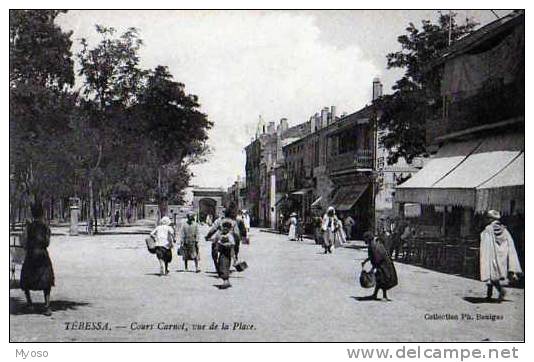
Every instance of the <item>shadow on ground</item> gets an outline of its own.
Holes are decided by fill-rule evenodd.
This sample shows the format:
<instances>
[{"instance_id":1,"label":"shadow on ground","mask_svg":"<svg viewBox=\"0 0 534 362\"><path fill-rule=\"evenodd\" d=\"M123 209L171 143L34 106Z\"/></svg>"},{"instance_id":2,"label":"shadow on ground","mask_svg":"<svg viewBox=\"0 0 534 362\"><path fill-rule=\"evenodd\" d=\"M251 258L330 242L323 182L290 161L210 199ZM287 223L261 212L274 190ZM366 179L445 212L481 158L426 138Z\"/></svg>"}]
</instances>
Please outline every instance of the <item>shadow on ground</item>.
<instances>
[{"instance_id":1,"label":"shadow on ground","mask_svg":"<svg viewBox=\"0 0 534 362\"><path fill-rule=\"evenodd\" d=\"M499 304L500 302L496 299L488 299L484 297L476 297L468 296L463 298L463 300L473 304ZM506 302L507 300L505 299L501 302Z\"/></svg>"},{"instance_id":2,"label":"shadow on ground","mask_svg":"<svg viewBox=\"0 0 534 362\"><path fill-rule=\"evenodd\" d=\"M357 301L373 301L377 302L381 301L381 299L377 299L372 297L373 296L365 296L361 297L351 296L351 298Z\"/></svg>"},{"instance_id":3,"label":"shadow on ground","mask_svg":"<svg viewBox=\"0 0 534 362\"><path fill-rule=\"evenodd\" d=\"M26 305L26 301L20 298L14 297L10 297L10 303L9 307L11 315L38 314L42 314L43 304L41 303L34 303L34 311L27 310ZM59 311L76 310L80 307L88 306L91 304L84 302L80 302L64 300L52 300L50 303L50 307L53 312Z\"/></svg>"}]
</instances>

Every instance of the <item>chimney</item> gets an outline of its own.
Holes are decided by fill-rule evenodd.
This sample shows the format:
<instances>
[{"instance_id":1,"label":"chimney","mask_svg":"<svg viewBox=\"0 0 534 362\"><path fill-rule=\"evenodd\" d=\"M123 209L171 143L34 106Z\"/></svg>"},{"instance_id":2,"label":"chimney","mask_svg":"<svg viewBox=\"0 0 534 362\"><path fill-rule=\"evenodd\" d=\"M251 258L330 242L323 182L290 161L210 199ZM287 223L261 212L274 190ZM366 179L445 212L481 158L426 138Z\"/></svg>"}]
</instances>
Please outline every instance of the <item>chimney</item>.
<instances>
[{"instance_id":1,"label":"chimney","mask_svg":"<svg viewBox=\"0 0 534 362\"><path fill-rule=\"evenodd\" d=\"M335 122L336 120L336 108L333 104L330 109L332 110L330 110L331 118L331 123Z\"/></svg>"},{"instance_id":2,"label":"chimney","mask_svg":"<svg viewBox=\"0 0 534 362\"><path fill-rule=\"evenodd\" d=\"M280 121L281 128L282 132L283 132L287 131L288 127L288 122L286 118L282 118Z\"/></svg>"},{"instance_id":3,"label":"chimney","mask_svg":"<svg viewBox=\"0 0 534 362\"><path fill-rule=\"evenodd\" d=\"M269 122L267 132L269 134L274 134L275 132L275 122Z\"/></svg>"},{"instance_id":4,"label":"chimney","mask_svg":"<svg viewBox=\"0 0 534 362\"><path fill-rule=\"evenodd\" d=\"M323 128L327 126L328 124L328 107L324 107L321 112L321 128Z\"/></svg>"},{"instance_id":5,"label":"chimney","mask_svg":"<svg viewBox=\"0 0 534 362\"><path fill-rule=\"evenodd\" d=\"M382 96L382 90L383 86L379 78L377 77L376 76L373 80L372 95L372 100L373 102Z\"/></svg>"},{"instance_id":6,"label":"chimney","mask_svg":"<svg viewBox=\"0 0 534 362\"><path fill-rule=\"evenodd\" d=\"M323 127L321 127L320 117L318 113L315 113L314 116L315 125L317 130L319 130Z\"/></svg>"}]
</instances>

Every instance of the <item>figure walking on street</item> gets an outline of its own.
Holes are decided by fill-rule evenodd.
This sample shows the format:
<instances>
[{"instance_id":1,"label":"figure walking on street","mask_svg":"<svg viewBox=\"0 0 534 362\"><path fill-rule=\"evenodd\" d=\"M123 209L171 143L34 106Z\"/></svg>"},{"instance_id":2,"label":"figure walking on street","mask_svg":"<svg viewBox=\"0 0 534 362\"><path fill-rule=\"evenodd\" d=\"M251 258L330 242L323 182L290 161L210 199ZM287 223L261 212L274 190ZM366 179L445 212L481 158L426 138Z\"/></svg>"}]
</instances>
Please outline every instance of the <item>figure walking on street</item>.
<instances>
[{"instance_id":1,"label":"figure walking on street","mask_svg":"<svg viewBox=\"0 0 534 362\"><path fill-rule=\"evenodd\" d=\"M225 218L221 223L221 229L217 231L212 241L217 244L218 256L218 268L217 268L219 277L223 280L223 285L219 288L225 289L231 286L229 281L230 271L230 267L233 250L235 246L234 229L234 223L232 219Z\"/></svg>"},{"instance_id":2,"label":"figure walking on street","mask_svg":"<svg viewBox=\"0 0 534 362\"><path fill-rule=\"evenodd\" d=\"M327 210L326 214L323 216L321 228L323 232L323 245L325 254L332 253L332 247L335 243L336 233L338 230L340 225L339 220L336 215L334 207L330 206Z\"/></svg>"},{"instance_id":3,"label":"figure walking on street","mask_svg":"<svg viewBox=\"0 0 534 362\"><path fill-rule=\"evenodd\" d=\"M294 212L290 214L289 225L288 239L291 241L295 241L297 237L296 235L297 229L297 214Z\"/></svg>"},{"instance_id":4,"label":"figure walking on street","mask_svg":"<svg viewBox=\"0 0 534 362\"><path fill-rule=\"evenodd\" d=\"M398 280L396 270L393 263L390 258L386 249L382 243L371 231L367 231L364 235L364 240L368 246L368 258L362 262L362 268L369 260L372 265L372 270L375 274L376 280L375 289L373 295L369 298L377 300L378 293L381 288L385 302L390 300L387 295L387 290L388 290L394 287L398 284Z\"/></svg>"},{"instance_id":5,"label":"figure walking on street","mask_svg":"<svg viewBox=\"0 0 534 362\"><path fill-rule=\"evenodd\" d=\"M248 235L243 217L242 211L240 209L236 216L235 207L232 203L229 208L229 212L226 216L230 218L235 221L235 229L234 234L235 244L233 254L233 258L234 260L233 265L238 263L240 248L241 241L247 238Z\"/></svg>"},{"instance_id":6,"label":"figure walking on street","mask_svg":"<svg viewBox=\"0 0 534 362\"><path fill-rule=\"evenodd\" d=\"M480 279L487 284L487 293L486 298L491 301L494 286L499 293L498 300L500 302L504 300L506 294L504 289L501 284L501 281L507 278L512 279L517 279L517 274L521 273L522 271L513 240L505 225L500 222L501 217L499 211L491 210L486 213L487 225L480 235Z\"/></svg>"},{"instance_id":7,"label":"figure walking on street","mask_svg":"<svg viewBox=\"0 0 534 362\"><path fill-rule=\"evenodd\" d=\"M222 223L224 220L228 220L232 221L233 227L232 231L233 237L233 248L230 256L234 259L234 265L236 264L239 257L240 245L240 239L247 236L245 226L243 220L237 220L234 209L232 205L223 211L224 216L222 216L214 222L212 227L208 232L205 238L206 240L210 240L215 233L222 230ZM212 240L212 258L214 262L216 270L219 272L218 268L219 266L219 256L218 243Z\"/></svg>"},{"instance_id":8,"label":"figure walking on street","mask_svg":"<svg viewBox=\"0 0 534 362\"><path fill-rule=\"evenodd\" d=\"M243 210L243 219L245 226L246 233L246 237L244 238L243 239L243 243L246 244L250 244L250 230L251 224L250 217L247 210Z\"/></svg>"},{"instance_id":9,"label":"figure walking on street","mask_svg":"<svg viewBox=\"0 0 534 362\"><path fill-rule=\"evenodd\" d=\"M180 231L180 241L181 247L183 251L183 258L185 266L185 270L188 271L188 261L193 260L195 264L195 270L197 273L200 272L199 265L199 244L198 246L199 239L198 224L195 222L193 214L188 213L186 222L182 224Z\"/></svg>"},{"instance_id":10,"label":"figure walking on street","mask_svg":"<svg viewBox=\"0 0 534 362\"><path fill-rule=\"evenodd\" d=\"M225 211L223 211L220 216L216 219L214 220L213 224L208 232L205 237L205 241L209 241L215 233L221 229L222 225L221 226L221 222L224 218L224 215ZM213 240L210 241L212 241L211 248L211 254L215 269L217 273L219 272L218 267L218 258L219 252L217 247L217 243Z\"/></svg>"},{"instance_id":11,"label":"figure walking on street","mask_svg":"<svg viewBox=\"0 0 534 362\"><path fill-rule=\"evenodd\" d=\"M319 215L315 215L312 220L313 220L314 238L315 244L319 245L323 245L323 239L322 224L322 220L320 216Z\"/></svg>"},{"instance_id":12,"label":"figure walking on street","mask_svg":"<svg viewBox=\"0 0 534 362\"><path fill-rule=\"evenodd\" d=\"M302 219L297 217L296 234L297 241L301 241L305 240L303 238L304 228L303 221Z\"/></svg>"},{"instance_id":13,"label":"figure walking on street","mask_svg":"<svg viewBox=\"0 0 534 362\"><path fill-rule=\"evenodd\" d=\"M50 238L51 232L43 217L44 213L41 202L36 201L31 210L32 214L33 220L27 227L25 231L26 237L24 248L26 252L21 272L20 283L20 287L24 291L27 303L27 307L30 312L34 310L30 292L32 290L42 290L44 295L44 310L43 314L47 316L51 316L50 301L50 295L51 287L55 285L55 279L52 264L47 249L50 243Z\"/></svg>"},{"instance_id":14,"label":"figure walking on street","mask_svg":"<svg viewBox=\"0 0 534 362\"><path fill-rule=\"evenodd\" d=\"M168 265L172 260L172 254L171 250L175 242L174 235L174 230L171 225L171 221L169 217L165 216L160 220L160 224L152 231L150 235L155 238L156 245L155 249L157 258L158 258L160 265L160 276L168 275L169 271L168 269Z\"/></svg>"}]
</instances>

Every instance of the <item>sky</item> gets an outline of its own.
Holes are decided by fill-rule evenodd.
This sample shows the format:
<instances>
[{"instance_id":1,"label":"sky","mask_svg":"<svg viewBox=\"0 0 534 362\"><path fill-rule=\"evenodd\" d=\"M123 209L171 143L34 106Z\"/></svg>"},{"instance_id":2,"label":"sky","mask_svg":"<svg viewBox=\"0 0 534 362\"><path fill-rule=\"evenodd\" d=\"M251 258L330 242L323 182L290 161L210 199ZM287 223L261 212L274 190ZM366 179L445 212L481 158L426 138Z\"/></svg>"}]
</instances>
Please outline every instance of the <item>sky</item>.
<instances>
[{"instance_id":1,"label":"sky","mask_svg":"<svg viewBox=\"0 0 534 362\"><path fill-rule=\"evenodd\" d=\"M115 27L119 33L130 27L137 27L145 44L140 52L141 66L147 69L160 65L168 66L175 79L186 85L186 92L199 96L201 109L215 125L209 132L209 144L213 150L208 162L194 166L192 184L207 187L227 187L245 173L245 147L254 135L259 116L266 122L287 118L290 126L307 121L309 117L324 107L335 105L337 114L351 113L370 103L372 79L378 76L384 84L384 93L390 93L392 84L403 75L401 70L388 70L386 66L386 54L400 50L397 38L411 21L418 26L423 19L436 19L437 11L428 10L406 11L382 10L324 11L130 11L110 11L82 10L60 15L57 22L63 29L73 31L73 53L79 51L79 38L87 38L90 44L97 44L95 24ZM483 25L497 18L490 10L457 10L459 22L468 17ZM498 16L508 14L507 10L496 10Z\"/></svg>"}]
</instances>

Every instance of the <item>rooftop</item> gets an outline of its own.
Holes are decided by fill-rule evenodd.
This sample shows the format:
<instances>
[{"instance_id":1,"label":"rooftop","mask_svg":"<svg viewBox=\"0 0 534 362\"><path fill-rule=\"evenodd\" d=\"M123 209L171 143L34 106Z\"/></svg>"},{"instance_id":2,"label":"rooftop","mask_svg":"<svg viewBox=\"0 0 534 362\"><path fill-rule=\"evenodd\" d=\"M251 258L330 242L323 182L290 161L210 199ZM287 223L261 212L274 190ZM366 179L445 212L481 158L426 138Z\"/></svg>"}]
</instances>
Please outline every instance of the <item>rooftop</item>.
<instances>
[{"instance_id":1,"label":"rooftop","mask_svg":"<svg viewBox=\"0 0 534 362\"><path fill-rule=\"evenodd\" d=\"M507 34L507 32L522 22L524 22L524 10L517 10L519 11L514 11L478 29L472 33L456 41L450 46L442 51L442 53L439 58L429 63L427 69L429 70L443 63L449 59L468 52L478 47L490 45L496 38Z\"/></svg>"}]
</instances>

